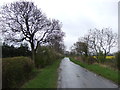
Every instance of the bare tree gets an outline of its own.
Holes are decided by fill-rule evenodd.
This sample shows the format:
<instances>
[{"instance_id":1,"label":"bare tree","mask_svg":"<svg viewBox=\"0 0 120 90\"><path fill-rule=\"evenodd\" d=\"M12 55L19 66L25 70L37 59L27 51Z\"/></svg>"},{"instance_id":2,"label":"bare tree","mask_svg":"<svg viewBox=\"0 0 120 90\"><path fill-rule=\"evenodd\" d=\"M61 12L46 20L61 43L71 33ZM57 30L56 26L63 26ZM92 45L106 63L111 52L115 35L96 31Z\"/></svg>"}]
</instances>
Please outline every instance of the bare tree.
<instances>
[{"instance_id":1,"label":"bare tree","mask_svg":"<svg viewBox=\"0 0 120 90\"><path fill-rule=\"evenodd\" d=\"M63 42L63 38L65 35L65 33L59 30L60 31L55 31L47 36L47 40L46 41L49 45L51 47L55 49L55 51L60 52L58 53L63 53L65 48L65 46Z\"/></svg>"},{"instance_id":2,"label":"bare tree","mask_svg":"<svg viewBox=\"0 0 120 90\"><path fill-rule=\"evenodd\" d=\"M37 49L38 45L42 44L46 39L47 36L55 31L57 31L61 30L61 22L60 24L58 20L53 20L47 19L47 17L43 14L41 10L36 7L33 2L21 1L22 2L17 2L9 4L6 5L2 7L1 12L1 17L2 29L4 40L6 40L12 42L21 42L25 40L26 41L30 43L30 46L32 51L32 55L33 61L35 58L35 53Z\"/></svg>"},{"instance_id":3,"label":"bare tree","mask_svg":"<svg viewBox=\"0 0 120 90\"><path fill-rule=\"evenodd\" d=\"M89 40L88 45L89 43L89 47L97 56L101 51L104 55L104 57L105 59L107 54L108 55L110 53L111 49L117 45L117 34L112 32L112 29L110 28L105 28L101 30L96 29L92 30L89 31Z\"/></svg>"},{"instance_id":4,"label":"bare tree","mask_svg":"<svg viewBox=\"0 0 120 90\"><path fill-rule=\"evenodd\" d=\"M77 54L77 52L76 52L74 44L70 47L70 54L73 55Z\"/></svg>"},{"instance_id":5,"label":"bare tree","mask_svg":"<svg viewBox=\"0 0 120 90\"><path fill-rule=\"evenodd\" d=\"M88 47L87 43L82 41L79 39L79 41L75 43L74 44L74 49L76 50L77 54L81 55L85 55L87 58L88 54Z\"/></svg>"}]
</instances>

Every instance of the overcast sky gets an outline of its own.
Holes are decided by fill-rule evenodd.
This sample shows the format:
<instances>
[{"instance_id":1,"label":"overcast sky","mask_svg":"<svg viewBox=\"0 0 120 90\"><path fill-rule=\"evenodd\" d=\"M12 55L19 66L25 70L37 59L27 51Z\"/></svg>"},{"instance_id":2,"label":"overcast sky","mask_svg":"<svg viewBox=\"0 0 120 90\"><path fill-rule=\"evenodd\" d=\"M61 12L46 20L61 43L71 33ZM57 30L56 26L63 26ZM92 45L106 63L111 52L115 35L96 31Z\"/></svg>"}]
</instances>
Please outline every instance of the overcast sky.
<instances>
[{"instance_id":1,"label":"overcast sky","mask_svg":"<svg viewBox=\"0 0 120 90\"><path fill-rule=\"evenodd\" d=\"M62 29L66 34L65 39L64 37L64 42L67 48L67 50L79 39L77 38L84 36L86 33L87 35L88 30L91 29L97 28L100 29L109 27L112 28L113 32L118 33L118 1L120 0L26 0L28 1L32 1L36 3L34 4L38 6L38 8L41 8L43 12L44 13L46 14L48 18L52 18L60 20L60 21L63 24ZM18 0L1 0L0 5L2 5L11 2L16 1L20 1Z\"/></svg>"}]
</instances>

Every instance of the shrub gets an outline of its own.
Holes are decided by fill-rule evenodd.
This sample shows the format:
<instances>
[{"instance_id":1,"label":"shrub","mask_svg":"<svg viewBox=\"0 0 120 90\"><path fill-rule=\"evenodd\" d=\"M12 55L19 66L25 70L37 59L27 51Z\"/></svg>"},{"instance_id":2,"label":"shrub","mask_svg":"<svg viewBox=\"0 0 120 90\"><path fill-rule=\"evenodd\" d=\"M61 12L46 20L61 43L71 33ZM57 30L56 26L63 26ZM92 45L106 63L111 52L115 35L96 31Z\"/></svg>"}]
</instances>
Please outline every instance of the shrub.
<instances>
[{"instance_id":1,"label":"shrub","mask_svg":"<svg viewBox=\"0 0 120 90\"><path fill-rule=\"evenodd\" d=\"M53 63L54 61L55 59L56 61L57 56L55 55L57 55L53 49L48 47L43 46L38 48L35 60L36 66L38 68L42 68L48 65Z\"/></svg>"},{"instance_id":2,"label":"shrub","mask_svg":"<svg viewBox=\"0 0 120 90\"><path fill-rule=\"evenodd\" d=\"M104 53L103 55L103 51L100 51L98 54L98 60L100 63L104 63L106 59Z\"/></svg>"},{"instance_id":3,"label":"shrub","mask_svg":"<svg viewBox=\"0 0 120 90\"><path fill-rule=\"evenodd\" d=\"M11 58L3 58L2 63L2 88L15 88L20 86L18 85L21 85L27 78L28 80L28 78L31 74L33 70L33 64L30 58L26 57L15 57Z\"/></svg>"},{"instance_id":4,"label":"shrub","mask_svg":"<svg viewBox=\"0 0 120 90\"><path fill-rule=\"evenodd\" d=\"M96 59L92 56L88 56L87 58L87 62L88 64L92 64L96 62Z\"/></svg>"},{"instance_id":5,"label":"shrub","mask_svg":"<svg viewBox=\"0 0 120 90\"><path fill-rule=\"evenodd\" d=\"M115 59L117 62L116 61L119 72L120 70L120 51L115 54Z\"/></svg>"},{"instance_id":6,"label":"shrub","mask_svg":"<svg viewBox=\"0 0 120 90\"><path fill-rule=\"evenodd\" d=\"M81 57L82 62L86 63L86 58L83 54Z\"/></svg>"}]
</instances>

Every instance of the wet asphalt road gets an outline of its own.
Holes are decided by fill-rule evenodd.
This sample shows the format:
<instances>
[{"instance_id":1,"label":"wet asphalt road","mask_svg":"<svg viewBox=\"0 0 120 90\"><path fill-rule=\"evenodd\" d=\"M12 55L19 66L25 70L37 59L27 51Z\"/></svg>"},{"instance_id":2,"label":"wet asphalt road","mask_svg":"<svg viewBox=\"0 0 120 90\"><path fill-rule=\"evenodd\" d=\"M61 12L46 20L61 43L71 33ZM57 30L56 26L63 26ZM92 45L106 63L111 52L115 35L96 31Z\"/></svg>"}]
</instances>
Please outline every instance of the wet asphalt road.
<instances>
[{"instance_id":1,"label":"wet asphalt road","mask_svg":"<svg viewBox=\"0 0 120 90\"><path fill-rule=\"evenodd\" d=\"M117 88L118 86L112 82L106 79L101 77L101 76L96 75L96 74L89 71L83 68L76 64L75 64L68 59L70 58L64 58L61 63L59 69L59 73L58 84L58 88Z\"/></svg>"}]
</instances>

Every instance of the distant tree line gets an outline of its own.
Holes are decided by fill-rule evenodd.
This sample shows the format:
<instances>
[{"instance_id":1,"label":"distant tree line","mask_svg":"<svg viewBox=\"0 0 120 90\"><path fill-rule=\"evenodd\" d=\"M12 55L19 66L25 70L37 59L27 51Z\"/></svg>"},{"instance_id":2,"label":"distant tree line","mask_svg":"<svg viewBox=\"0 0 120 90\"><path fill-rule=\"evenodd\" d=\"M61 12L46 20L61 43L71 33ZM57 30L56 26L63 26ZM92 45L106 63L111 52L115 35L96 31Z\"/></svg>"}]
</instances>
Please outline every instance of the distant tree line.
<instances>
[{"instance_id":1,"label":"distant tree line","mask_svg":"<svg viewBox=\"0 0 120 90\"><path fill-rule=\"evenodd\" d=\"M22 44L18 47L14 47L13 45L9 45L5 43L3 43L2 48L2 56L3 58L8 57L22 56L30 56L31 55L31 51L29 49L27 44Z\"/></svg>"},{"instance_id":2,"label":"distant tree line","mask_svg":"<svg viewBox=\"0 0 120 90\"><path fill-rule=\"evenodd\" d=\"M104 62L106 58L106 56L110 55L111 54L111 50L112 48L117 46L117 34L112 32L112 29L110 28L104 28L101 30L94 28L96 29L90 29L88 33L88 34L83 37L80 37L78 41L75 43L74 44L71 48L71 54L83 56L87 57L90 56L96 56L97 62Z\"/></svg>"}]
</instances>

